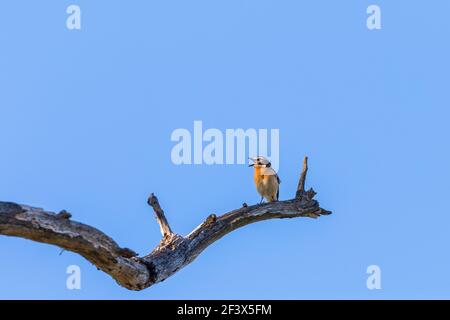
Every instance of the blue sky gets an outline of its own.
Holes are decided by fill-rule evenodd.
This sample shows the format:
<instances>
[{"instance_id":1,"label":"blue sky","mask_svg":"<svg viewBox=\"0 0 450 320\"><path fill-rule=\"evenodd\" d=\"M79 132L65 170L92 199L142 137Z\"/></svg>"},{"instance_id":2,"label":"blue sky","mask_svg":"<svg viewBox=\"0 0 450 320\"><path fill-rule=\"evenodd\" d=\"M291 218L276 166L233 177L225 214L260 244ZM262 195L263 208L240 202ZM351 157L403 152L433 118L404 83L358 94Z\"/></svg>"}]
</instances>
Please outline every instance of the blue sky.
<instances>
[{"instance_id":1,"label":"blue sky","mask_svg":"<svg viewBox=\"0 0 450 320\"><path fill-rule=\"evenodd\" d=\"M146 255L158 242L161 236L145 197L155 191L175 232L186 234L211 213L222 213L259 199L253 185L251 169L244 165L174 165L171 160L171 134L177 127L192 130L194 120L202 120L204 128L276 128L280 130L280 199L288 199L294 194L303 155L311 157L308 185L314 187L322 206L335 214L316 220L272 220L251 225L234 232L212 245L193 263L164 282L141 292L127 291L79 256L58 248L21 239L0 237L0 298L115 299L140 299L253 298L257 299L368 298L450 298L449 213L447 204L450 154L448 147L450 41L449 1L269 1L265 0L191 1L16 1L2 2L0 13L0 199L57 210L65 209L73 213L74 219L97 227L123 245ZM366 28L366 9L371 3L381 6L383 29L371 31ZM82 30L66 29L66 7L71 4L82 7ZM82 290L66 289L67 265L80 265L82 272ZM366 289L366 267L375 264L381 267L381 290Z\"/></svg>"}]
</instances>

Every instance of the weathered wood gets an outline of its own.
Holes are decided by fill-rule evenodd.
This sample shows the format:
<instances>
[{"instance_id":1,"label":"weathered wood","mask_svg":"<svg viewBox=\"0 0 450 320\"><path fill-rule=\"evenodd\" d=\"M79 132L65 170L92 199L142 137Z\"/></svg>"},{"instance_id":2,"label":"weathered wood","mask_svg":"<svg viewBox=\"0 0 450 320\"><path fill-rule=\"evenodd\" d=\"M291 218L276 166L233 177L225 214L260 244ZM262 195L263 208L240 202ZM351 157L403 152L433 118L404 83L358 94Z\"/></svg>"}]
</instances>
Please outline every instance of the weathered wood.
<instances>
[{"instance_id":1,"label":"weathered wood","mask_svg":"<svg viewBox=\"0 0 450 320\"><path fill-rule=\"evenodd\" d=\"M173 233L165 216L165 214L159 203L159 202L156 196L152 193L149 197L147 203L152 207L154 211L159 225L160 225L160 229L161 233L164 238L170 237Z\"/></svg>"},{"instance_id":2,"label":"weathered wood","mask_svg":"<svg viewBox=\"0 0 450 320\"><path fill-rule=\"evenodd\" d=\"M301 198L305 193L305 189L306 177L308 169L308 158L309 157L305 156L303 161L303 165L301 174L299 180L297 189L296 194L296 198Z\"/></svg>"},{"instance_id":3,"label":"weathered wood","mask_svg":"<svg viewBox=\"0 0 450 320\"><path fill-rule=\"evenodd\" d=\"M149 287L166 279L190 263L204 250L211 244L236 229L255 222L271 219L280 219L300 217L314 218L332 213L321 208L317 201L313 199L315 192L311 190L304 192L304 182L306 178L307 164L305 159L302 173L303 189L302 196L290 200L274 202L250 206L246 205L240 208L219 216L211 215L188 235L183 237L172 232L162 209L156 196L150 195L148 202L154 209L163 237L160 243L150 254L140 257L130 249L120 247L114 240L95 228L72 220L70 214L64 211L57 214L41 209L9 202L0 202L0 235L19 237L54 245L79 254L91 262L101 270L113 277L120 285L131 290L141 290Z\"/></svg>"}]
</instances>

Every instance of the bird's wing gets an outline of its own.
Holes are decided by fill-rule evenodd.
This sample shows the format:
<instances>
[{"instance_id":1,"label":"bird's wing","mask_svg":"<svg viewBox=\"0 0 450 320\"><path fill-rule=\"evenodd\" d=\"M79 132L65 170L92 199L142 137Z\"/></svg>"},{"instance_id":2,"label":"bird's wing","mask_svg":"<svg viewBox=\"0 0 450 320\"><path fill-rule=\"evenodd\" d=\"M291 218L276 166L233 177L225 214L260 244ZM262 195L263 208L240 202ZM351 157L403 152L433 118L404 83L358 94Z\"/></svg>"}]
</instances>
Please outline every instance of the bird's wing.
<instances>
[{"instance_id":1,"label":"bird's wing","mask_svg":"<svg viewBox=\"0 0 450 320\"><path fill-rule=\"evenodd\" d=\"M278 188L276 198L278 202L279 199L279 186L281 182L281 180L278 175L277 173L276 176L278 184Z\"/></svg>"},{"instance_id":2,"label":"bird's wing","mask_svg":"<svg viewBox=\"0 0 450 320\"><path fill-rule=\"evenodd\" d=\"M271 167L266 167L261 169L261 175L266 176L274 176L276 179L278 186L276 196L277 201L279 198L279 185L281 182L281 181L275 170Z\"/></svg>"},{"instance_id":3,"label":"bird's wing","mask_svg":"<svg viewBox=\"0 0 450 320\"><path fill-rule=\"evenodd\" d=\"M270 167L265 167L261 169L261 175L266 176L277 176L277 175L274 169Z\"/></svg>"},{"instance_id":4,"label":"bird's wing","mask_svg":"<svg viewBox=\"0 0 450 320\"><path fill-rule=\"evenodd\" d=\"M279 185L281 182L281 181L278 175L272 167L265 167L267 168L262 168L261 173L261 175L266 176L275 176Z\"/></svg>"}]
</instances>

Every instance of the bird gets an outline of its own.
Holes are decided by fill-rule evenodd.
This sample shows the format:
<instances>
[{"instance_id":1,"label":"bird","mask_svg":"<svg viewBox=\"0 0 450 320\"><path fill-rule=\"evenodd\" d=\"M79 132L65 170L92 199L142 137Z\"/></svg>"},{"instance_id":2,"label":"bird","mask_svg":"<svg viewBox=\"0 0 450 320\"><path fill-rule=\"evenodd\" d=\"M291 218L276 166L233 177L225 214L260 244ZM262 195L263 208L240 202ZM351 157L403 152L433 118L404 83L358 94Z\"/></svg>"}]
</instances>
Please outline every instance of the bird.
<instances>
[{"instance_id":1,"label":"bird","mask_svg":"<svg viewBox=\"0 0 450 320\"><path fill-rule=\"evenodd\" d=\"M271 166L271 162L266 158L262 156L255 157L250 157L249 159L254 162L248 166L254 168L254 181L257 191L261 197L260 203L264 202L264 198L269 202L278 201L279 197L279 185L281 181L279 177L275 171Z\"/></svg>"}]
</instances>

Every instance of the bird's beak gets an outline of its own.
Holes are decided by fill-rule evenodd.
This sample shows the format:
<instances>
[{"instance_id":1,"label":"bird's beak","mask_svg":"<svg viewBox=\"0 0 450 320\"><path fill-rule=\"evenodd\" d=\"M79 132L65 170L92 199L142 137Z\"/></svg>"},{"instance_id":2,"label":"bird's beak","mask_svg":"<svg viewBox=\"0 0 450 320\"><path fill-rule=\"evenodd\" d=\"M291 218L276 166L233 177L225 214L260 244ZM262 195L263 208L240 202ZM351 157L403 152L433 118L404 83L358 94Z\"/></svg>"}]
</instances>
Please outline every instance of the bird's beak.
<instances>
[{"instance_id":1,"label":"bird's beak","mask_svg":"<svg viewBox=\"0 0 450 320\"><path fill-rule=\"evenodd\" d=\"M255 162L256 159L251 157L247 158L252 161ZM254 165L254 163L252 164L250 164L249 167L255 166Z\"/></svg>"},{"instance_id":2,"label":"bird's beak","mask_svg":"<svg viewBox=\"0 0 450 320\"><path fill-rule=\"evenodd\" d=\"M249 167L253 167L254 165L255 164L250 164Z\"/></svg>"}]
</instances>

